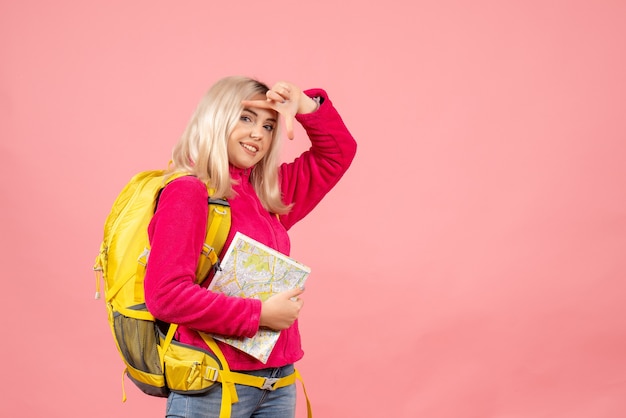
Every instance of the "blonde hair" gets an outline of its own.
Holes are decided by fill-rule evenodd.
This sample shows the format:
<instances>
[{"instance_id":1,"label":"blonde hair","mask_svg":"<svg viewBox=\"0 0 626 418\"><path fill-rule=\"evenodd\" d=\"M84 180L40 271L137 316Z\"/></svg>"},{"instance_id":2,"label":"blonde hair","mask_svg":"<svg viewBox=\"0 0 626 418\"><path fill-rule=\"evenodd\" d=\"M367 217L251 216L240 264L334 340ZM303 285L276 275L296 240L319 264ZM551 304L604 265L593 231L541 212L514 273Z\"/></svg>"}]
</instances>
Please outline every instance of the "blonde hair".
<instances>
[{"instance_id":1,"label":"blonde hair","mask_svg":"<svg viewBox=\"0 0 626 418\"><path fill-rule=\"evenodd\" d=\"M239 76L232 76L221 79L212 86L202 98L181 137L172 150L172 172L188 172L215 189L214 196L228 198L234 195L232 179L230 175L227 148L227 141L242 114L243 108L241 101L249 99L258 94L264 95L269 89L267 85L251 78ZM290 207L283 202L280 189L278 167L280 160L280 141L279 128L272 131L272 139L269 151L252 169L250 177L253 187L265 209L272 213L283 214L288 212Z\"/></svg>"}]
</instances>

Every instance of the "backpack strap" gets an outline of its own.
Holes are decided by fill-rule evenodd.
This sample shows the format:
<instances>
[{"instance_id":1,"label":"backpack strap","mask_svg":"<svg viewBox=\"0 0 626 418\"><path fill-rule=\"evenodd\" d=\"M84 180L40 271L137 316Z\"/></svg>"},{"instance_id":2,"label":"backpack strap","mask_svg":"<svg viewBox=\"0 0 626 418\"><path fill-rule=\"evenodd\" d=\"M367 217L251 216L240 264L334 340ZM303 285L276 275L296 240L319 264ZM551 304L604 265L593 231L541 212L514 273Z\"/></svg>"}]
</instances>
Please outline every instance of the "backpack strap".
<instances>
[{"instance_id":1,"label":"backpack strap","mask_svg":"<svg viewBox=\"0 0 626 418\"><path fill-rule=\"evenodd\" d=\"M229 203L223 199L215 199L211 197L213 190L209 188L209 194L208 205L209 205L206 237L196 271L196 279L197 283L203 282L208 276L212 268L219 269L219 256L225 244L231 225L231 209Z\"/></svg>"},{"instance_id":2,"label":"backpack strap","mask_svg":"<svg viewBox=\"0 0 626 418\"><path fill-rule=\"evenodd\" d=\"M209 335L200 331L199 334L207 345L218 358L223 368L219 372L217 380L222 383L222 397L220 414L220 418L230 418L232 410L232 403L238 402L238 398L235 385L238 384L255 387L264 390L275 390L279 388L295 384L296 379L300 381L302 385L307 404L307 414L308 418L312 418L312 409L303 380L298 370L294 370L293 374L279 378L268 378L231 371L225 358L221 350L213 338Z\"/></svg>"}]
</instances>

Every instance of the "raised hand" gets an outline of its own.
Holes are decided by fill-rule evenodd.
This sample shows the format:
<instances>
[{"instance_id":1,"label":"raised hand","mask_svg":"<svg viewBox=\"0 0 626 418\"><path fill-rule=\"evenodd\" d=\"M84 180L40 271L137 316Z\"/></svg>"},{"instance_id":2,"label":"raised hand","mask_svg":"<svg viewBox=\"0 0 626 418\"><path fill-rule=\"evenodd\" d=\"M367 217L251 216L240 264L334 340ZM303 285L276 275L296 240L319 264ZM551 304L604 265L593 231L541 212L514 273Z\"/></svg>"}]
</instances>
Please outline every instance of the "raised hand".
<instances>
[{"instance_id":1,"label":"raised hand","mask_svg":"<svg viewBox=\"0 0 626 418\"><path fill-rule=\"evenodd\" d=\"M245 100L241 102L245 106L256 107L268 109L273 109L284 117L288 139L294 139L294 125L295 115L314 112L318 106L317 102L304 94L300 88L293 84L285 81L280 81L273 86L266 94L267 100Z\"/></svg>"}]
</instances>

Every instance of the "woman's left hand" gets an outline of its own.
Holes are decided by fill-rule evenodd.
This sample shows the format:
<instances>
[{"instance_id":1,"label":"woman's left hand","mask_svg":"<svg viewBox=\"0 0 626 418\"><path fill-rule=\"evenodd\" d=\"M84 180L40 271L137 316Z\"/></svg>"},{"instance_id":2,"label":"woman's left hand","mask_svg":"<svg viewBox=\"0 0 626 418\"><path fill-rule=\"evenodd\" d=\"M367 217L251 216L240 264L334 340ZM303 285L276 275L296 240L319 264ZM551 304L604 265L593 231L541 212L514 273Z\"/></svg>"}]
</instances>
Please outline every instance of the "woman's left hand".
<instances>
[{"instance_id":1,"label":"woman's left hand","mask_svg":"<svg viewBox=\"0 0 626 418\"><path fill-rule=\"evenodd\" d=\"M318 107L318 103L303 93L301 89L294 84L284 81L280 81L273 86L266 94L267 100L245 100L241 103L246 106L269 109L273 109L284 117L288 139L294 139L294 122L296 114L313 113Z\"/></svg>"}]
</instances>

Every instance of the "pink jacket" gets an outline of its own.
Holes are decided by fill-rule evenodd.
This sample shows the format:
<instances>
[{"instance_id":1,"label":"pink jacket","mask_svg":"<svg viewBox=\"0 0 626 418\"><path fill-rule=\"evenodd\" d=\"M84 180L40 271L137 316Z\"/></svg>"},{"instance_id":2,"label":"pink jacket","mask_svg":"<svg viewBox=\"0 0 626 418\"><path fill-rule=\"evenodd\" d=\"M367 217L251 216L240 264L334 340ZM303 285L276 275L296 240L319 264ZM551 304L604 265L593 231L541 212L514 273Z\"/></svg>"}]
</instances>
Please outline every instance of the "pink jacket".
<instances>
[{"instance_id":1,"label":"pink jacket","mask_svg":"<svg viewBox=\"0 0 626 418\"><path fill-rule=\"evenodd\" d=\"M209 291L194 283L195 270L205 234L208 208L206 186L195 177L187 176L172 181L162 192L156 212L149 226L149 236L152 247L145 282L145 297L147 306L154 316L162 321L180 324L177 339L181 342L208 349L196 330L230 336L252 336L258 331L261 308L260 300L231 297ZM323 102L317 112L296 116L311 140L311 148L293 161L280 166L281 189L285 203L294 203L292 210L278 219L263 208L249 180L249 170L231 169L231 176L240 181L233 187L237 195L229 200L232 211L232 225L224 250L225 251L237 230L289 256L290 244L287 230L311 211L341 178L353 160L357 145L323 89L306 90L306 95L322 97ZM266 364L226 344L218 343L232 370L252 370L269 367L279 367L296 362L303 357L297 321L290 328L282 331L279 339Z\"/></svg>"}]
</instances>

